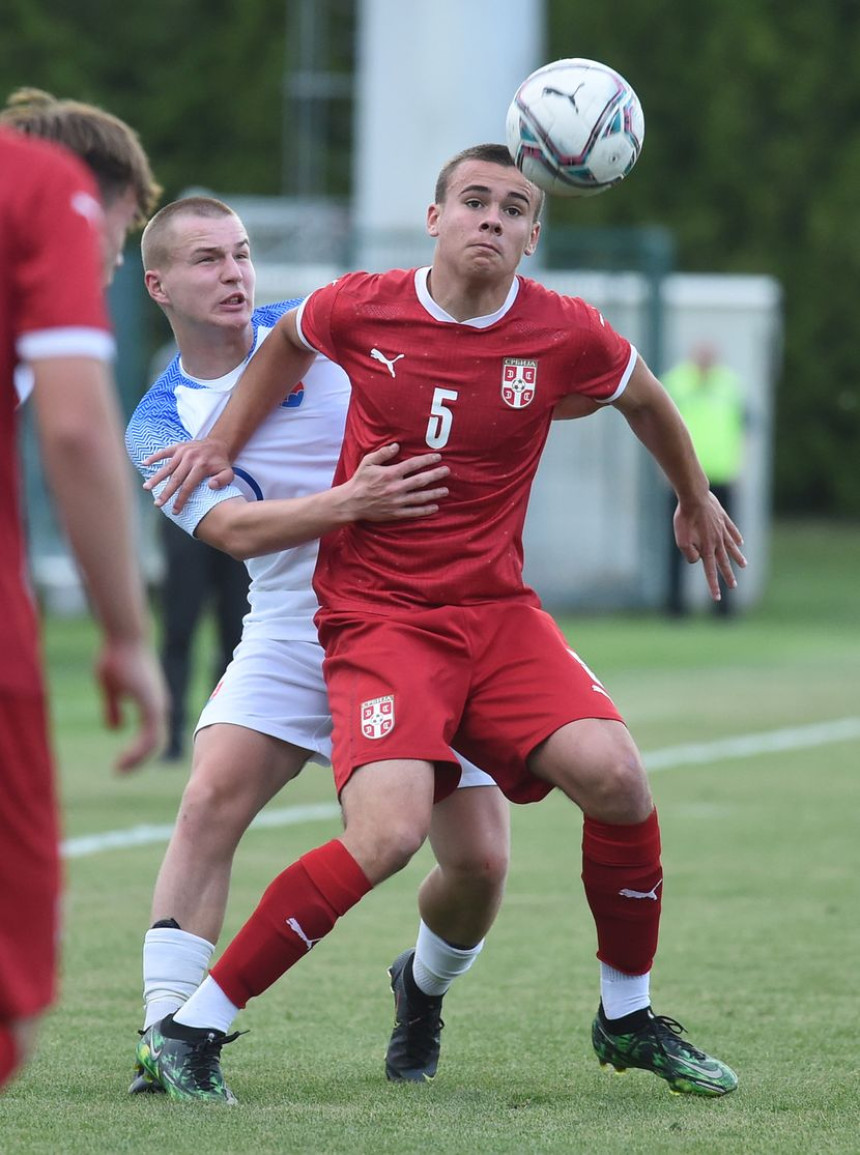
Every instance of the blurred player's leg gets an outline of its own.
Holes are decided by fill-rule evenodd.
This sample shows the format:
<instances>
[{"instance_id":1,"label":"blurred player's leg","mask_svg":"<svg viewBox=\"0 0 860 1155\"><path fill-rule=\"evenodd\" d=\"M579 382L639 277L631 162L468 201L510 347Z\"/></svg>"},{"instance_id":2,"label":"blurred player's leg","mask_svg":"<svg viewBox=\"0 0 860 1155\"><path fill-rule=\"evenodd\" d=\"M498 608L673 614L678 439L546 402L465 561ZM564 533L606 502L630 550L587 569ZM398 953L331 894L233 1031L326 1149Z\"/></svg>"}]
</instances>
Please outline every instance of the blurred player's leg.
<instances>
[{"instance_id":1,"label":"blurred player's leg","mask_svg":"<svg viewBox=\"0 0 860 1155\"><path fill-rule=\"evenodd\" d=\"M57 919L60 890L58 831L52 761L48 744L44 700L37 694L3 694L0 700L0 878L0 1085L10 1078L24 1057L26 1039L31 1035L37 1017L49 1006L55 995L58 932Z\"/></svg>"},{"instance_id":2,"label":"blurred player's leg","mask_svg":"<svg viewBox=\"0 0 860 1155\"><path fill-rule=\"evenodd\" d=\"M186 707L194 638L209 595L208 585L207 556L210 547L192 537L167 517L161 521L163 547L165 555L165 572L161 590L161 659L170 697L168 742L163 756L166 761L177 761L184 756L187 718Z\"/></svg>"},{"instance_id":3,"label":"blurred player's leg","mask_svg":"<svg viewBox=\"0 0 860 1155\"><path fill-rule=\"evenodd\" d=\"M20 1064L22 1057L16 1032L10 1024L0 1023L0 1089L10 1080Z\"/></svg>"}]
</instances>

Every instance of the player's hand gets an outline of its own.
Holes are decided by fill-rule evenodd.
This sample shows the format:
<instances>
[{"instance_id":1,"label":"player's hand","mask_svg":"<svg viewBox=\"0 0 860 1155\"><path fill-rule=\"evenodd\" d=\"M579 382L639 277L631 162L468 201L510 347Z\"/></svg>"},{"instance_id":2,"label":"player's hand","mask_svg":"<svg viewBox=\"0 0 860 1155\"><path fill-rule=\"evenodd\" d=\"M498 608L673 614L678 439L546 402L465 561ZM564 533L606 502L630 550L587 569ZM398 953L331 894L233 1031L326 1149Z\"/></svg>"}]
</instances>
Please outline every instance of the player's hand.
<instances>
[{"instance_id":1,"label":"player's hand","mask_svg":"<svg viewBox=\"0 0 860 1155\"><path fill-rule=\"evenodd\" d=\"M165 505L175 496L172 508L173 513L179 513L196 487L207 479L210 489L221 489L232 481L234 474L226 446L221 442L210 437L176 444L152 454L144 460L143 465L153 465L160 461L165 462L155 473L144 482L143 489L152 491L163 485L155 499L156 506L160 508Z\"/></svg>"},{"instance_id":2,"label":"player's hand","mask_svg":"<svg viewBox=\"0 0 860 1155\"><path fill-rule=\"evenodd\" d=\"M110 729L117 729L124 724L124 709L130 700L137 712L137 729L135 737L116 759L115 768L124 773L133 770L162 746L166 727L168 696L160 666L150 646L142 641L105 639L96 663L96 679L102 694L105 724Z\"/></svg>"},{"instance_id":3,"label":"player's hand","mask_svg":"<svg viewBox=\"0 0 860 1155\"><path fill-rule=\"evenodd\" d=\"M438 512L438 502L448 495L448 488L437 484L449 475L450 467L440 464L441 454L428 453L389 464L399 451L399 445L395 443L370 453L364 457L350 480L341 487L345 501L345 513L349 521L365 520L378 522L426 517Z\"/></svg>"},{"instance_id":4,"label":"player's hand","mask_svg":"<svg viewBox=\"0 0 860 1155\"><path fill-rule=\"evenodd\" d=\"M673 518L676 544L689 564L702 563L713 601L721 601L718 573L722 576L728 588L736 588L737 584L732 567L732 562L743 569L747 563L740 547L743 543L742 535L714 495L709 491L707 501L686 506L679 503Z\"/></svg>"}]
</instances>

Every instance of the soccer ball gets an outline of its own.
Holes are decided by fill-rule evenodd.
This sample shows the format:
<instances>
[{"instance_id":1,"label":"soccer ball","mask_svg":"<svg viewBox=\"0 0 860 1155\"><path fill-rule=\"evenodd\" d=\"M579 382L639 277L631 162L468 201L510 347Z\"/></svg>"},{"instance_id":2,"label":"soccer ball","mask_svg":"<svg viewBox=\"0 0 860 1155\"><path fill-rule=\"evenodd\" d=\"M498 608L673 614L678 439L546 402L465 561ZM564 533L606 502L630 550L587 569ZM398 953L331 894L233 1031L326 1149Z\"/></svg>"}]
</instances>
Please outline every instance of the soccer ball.
<instances>
[{"instance_id":1,"label":"soccer ball","mask_svg":"<svg viewBox=\"0 0 860 1155\"><path fill-rule=\"evenodd\" d=\"M618 72L601 63L579 57L554 61L536 70L521 84L509 107L506 123L506 141L513 160L527 178L548 193L580 197L596 195L619 183L630 172L640 153L644 136L644 115L636 93Z\"/></svg>"}]
</instances>

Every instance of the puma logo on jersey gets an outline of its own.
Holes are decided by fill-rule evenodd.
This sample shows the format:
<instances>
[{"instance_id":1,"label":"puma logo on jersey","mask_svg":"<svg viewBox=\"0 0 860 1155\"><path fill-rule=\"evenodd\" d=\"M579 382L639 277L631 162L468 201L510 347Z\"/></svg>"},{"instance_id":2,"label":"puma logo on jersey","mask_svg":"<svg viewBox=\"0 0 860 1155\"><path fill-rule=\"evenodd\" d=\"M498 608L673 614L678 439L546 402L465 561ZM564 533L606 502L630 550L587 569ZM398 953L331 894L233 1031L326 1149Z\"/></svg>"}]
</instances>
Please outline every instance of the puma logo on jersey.
<instances>
[{"instance_id":1,"label":"puma logo on jersey","mask_svg":"<svg viewBox=\"0 0 860 1155\"><path fill-rule=\"evenodd\" d=\"M390 359L385 356L381 351L376 348L372 348L370 352L371 358L384 364L387 368L393 379L397 376L394 368L394 364L405 356L404 354L399 354Z\"/></svg>"},{"instance_id":2,"label":"puma logo on jersey","mask_svg":"<svg viewBox=\"0 0 860 1155\"><path fill-rule=\"evenodd\" d=\"M656 901L658 897L656 892L662 884L663 879L660 879L651 891L645 892L641 892L627 888L623 888L618 892L620 896L636 899L650 899Z\"/></svg>"},{"instance_id":3,"label":"puma logo on jersey","mask_svg":"<svg viewBox=\"0 0 860 1155\"><path fill-rule=\"evenodd\" d=\"M312 939L308 938L298 921L293 918L286 918L286 923L294 932L306 945L309 952L320 939Z\"/></svg>"}]
</instances>

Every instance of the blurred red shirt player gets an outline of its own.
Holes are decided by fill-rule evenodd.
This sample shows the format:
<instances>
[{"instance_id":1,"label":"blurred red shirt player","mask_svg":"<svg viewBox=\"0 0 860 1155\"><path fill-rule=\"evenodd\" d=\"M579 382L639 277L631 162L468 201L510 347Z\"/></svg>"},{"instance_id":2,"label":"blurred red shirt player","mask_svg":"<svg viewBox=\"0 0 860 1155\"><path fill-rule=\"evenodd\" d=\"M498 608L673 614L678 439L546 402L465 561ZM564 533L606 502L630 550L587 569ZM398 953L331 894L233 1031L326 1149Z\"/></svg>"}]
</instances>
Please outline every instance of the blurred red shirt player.
<instances>
[{"instance_id":1,"label":"blurred red shirt player","mask_svg":"<svg viewBox=\"0 0 860 1155\"><path fill-rule=\"evenodd\" d=\"M119 698L128 693L145 714L147 697L155 701L158 683L150 677L145 602L131 536L128 493L110 364L114 347L103 295L102 210L93 178L79 160L57 146L0 129L0 549L0 962L0 1087L8 1080L25 1056L34 1021L54 999L56 976L57 910L59 894L58 826L36 614L26 575L16 440L16 366L28 364L34 377L34 404L47 477L91 596L103 636L97 667L110 725L119 722ZM139 743L148 745L151 736L140 734Z\"/></svg>"}]
</instances>

